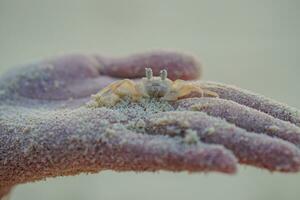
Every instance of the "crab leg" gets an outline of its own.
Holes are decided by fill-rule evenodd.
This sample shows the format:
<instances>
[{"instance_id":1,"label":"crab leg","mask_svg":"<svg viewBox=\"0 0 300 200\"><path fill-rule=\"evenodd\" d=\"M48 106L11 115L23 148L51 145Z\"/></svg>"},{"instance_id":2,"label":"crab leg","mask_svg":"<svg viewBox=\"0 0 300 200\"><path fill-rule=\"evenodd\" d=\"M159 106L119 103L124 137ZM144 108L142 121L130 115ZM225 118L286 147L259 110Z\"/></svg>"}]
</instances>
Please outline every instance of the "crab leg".
<instances>
[{"instance_id":1,"label":"crab leg","mask_svg":"<svg viewBox=\"0 0 300 200\"><path fill-rule=\"evenodd\" d=\"M202 87L197 84L192 83L194 82L189 82L181 80L177 80L175 81L174 82L171 91L166 95L164 99L169 100L173 100L189 98L194 97L205 97L203 96L212 97L218 97L218 94L214 92L207 89L203 89Z\"/></svg>"},{"instance_id":2,"label":"crab leg","mask_svg":"<svg viewBox=\"0 0 300 200\"><path fill-rule=\"evenodd\" d=\"M112 83L104 88L98 93L97 94L92 96L92 97L95 102L92 103L91 107L108 106L110 106L109 107L114 105L125 97L131 98L132 100L136 101L139 97L139 95L136 89L135 84L132 80L126 79Z\"/></svg>"}]
</instances>

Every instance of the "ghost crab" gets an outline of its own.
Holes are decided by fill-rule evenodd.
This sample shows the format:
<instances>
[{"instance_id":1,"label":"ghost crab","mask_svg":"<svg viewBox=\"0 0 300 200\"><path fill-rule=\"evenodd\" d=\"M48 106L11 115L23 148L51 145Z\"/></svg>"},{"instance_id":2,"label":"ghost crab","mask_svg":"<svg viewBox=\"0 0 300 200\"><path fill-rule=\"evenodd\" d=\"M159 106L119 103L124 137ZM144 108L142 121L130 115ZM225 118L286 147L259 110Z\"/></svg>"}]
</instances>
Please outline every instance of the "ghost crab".
<instances>
[{"instance_id":1,"label":"ghost crab","mask_svg":"<svg viewBox=\"0 0 300 200\"><path fill-rule=\"evenodd\" d=\"M110 107L114 105L122 100L127 99L137 102L144 98L155 98L167 101L174 101L187 98L196 97L218 97L217 93L202 88L197 84L193 84L193 82L186 81L178 79L174 81L167 78L167 70L160 70L160 76L153 76L152 68L145 68L145 75L146 77L137 82L129 79L120 80L112 83L103 89L95 95L92 95L93 102L90 102L88 105L92 107L100 107L105 106Z\"/></svg>"}]
</instances>

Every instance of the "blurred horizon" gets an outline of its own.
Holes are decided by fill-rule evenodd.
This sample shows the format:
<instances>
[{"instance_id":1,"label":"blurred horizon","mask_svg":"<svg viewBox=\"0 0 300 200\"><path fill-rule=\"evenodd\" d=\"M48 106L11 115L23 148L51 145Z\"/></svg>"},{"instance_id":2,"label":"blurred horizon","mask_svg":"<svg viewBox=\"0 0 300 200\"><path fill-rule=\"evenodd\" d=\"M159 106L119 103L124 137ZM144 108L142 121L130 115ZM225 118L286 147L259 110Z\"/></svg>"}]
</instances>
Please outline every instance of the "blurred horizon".
<instances>
[{"instance_id":1,"label":"blurred horizon","mask_svg":"<svg viewBox=\"0 0 300 200\"><path fill-rule=\"evenodd\" d=\"M300 69L300 23L300 0L242 0L215 1L203 0L142 0L107 1L101 0L28 0L24 1L10 0L0 0L0 74L13 67L61 54L78 53L97 53L110 56L124 56L136 53L158 49L168 49L191 53L200 58L203 64L204 79L231 84L256 92L300 109L300 83L299 79ZM300 199L300 174L271 173L267 171L250 167L240 166L237 174L232 176L217 173L199 174L161 172L157 173L135 173L131 172L121 173L106 171L97 174L68 177L53 178L16 187L12 195L12 200L25 199L65 199L121 199L125 200L148 199L217 199L227 200L250 199L263 200Z\"/></svg>"}]
</instances>

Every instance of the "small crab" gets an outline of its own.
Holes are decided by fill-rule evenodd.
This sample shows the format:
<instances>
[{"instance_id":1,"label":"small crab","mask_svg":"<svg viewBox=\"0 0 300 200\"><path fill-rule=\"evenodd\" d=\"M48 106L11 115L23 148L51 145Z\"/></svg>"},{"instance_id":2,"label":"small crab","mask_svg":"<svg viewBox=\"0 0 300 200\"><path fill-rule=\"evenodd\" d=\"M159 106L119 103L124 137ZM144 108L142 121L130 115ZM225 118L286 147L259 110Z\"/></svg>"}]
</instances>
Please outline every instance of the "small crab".
<instances>
[{"instance_id":1,"label":"small crab","mask_svg":"<svg viewBox=\"0 0 300 200\"><path fill-rule=\"evenodd\" d=\"M167 70L160 70L160 76L158 77L153 76L152 68L145 68L146 77L141 80L142 81L135 82L129 79L120 80L113 83L104 88L96 94L91 96L94 101L88 104L93 107L113 106L120 101L125 99L129 99L132 101L139 101L144 98L155 98L168 101L175 101L181 99L195 97L218 97L217 93L201 88L200 86L188 81L180 80L180 79L173 81L167 78Z\"/></svg>"}]
</instances>

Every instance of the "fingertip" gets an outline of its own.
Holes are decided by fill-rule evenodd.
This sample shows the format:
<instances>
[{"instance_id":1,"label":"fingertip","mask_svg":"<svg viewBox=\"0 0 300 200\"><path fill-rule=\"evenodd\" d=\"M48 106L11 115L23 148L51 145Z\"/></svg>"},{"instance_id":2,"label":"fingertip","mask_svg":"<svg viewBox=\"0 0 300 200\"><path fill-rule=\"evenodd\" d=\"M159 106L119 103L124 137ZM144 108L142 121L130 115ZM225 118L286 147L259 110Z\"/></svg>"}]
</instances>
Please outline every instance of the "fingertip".
<instances>
[{"instance_id":1,"label":"fingertip","mask_svg":"<svg viewBox=\"0 0 300 200\"><path fill-rule=\"evenodd\" d=\"M230 174L235 174L237 171L237 166L238 162L236 158L232 152L219 145L214 145L202 144L200 145L204 145L207 147L199 147L198 151L197 149L195 157L190 157L191 161L191 163L196 162L197 165L202 164L202 166L204 161L205 161L207 169L210 169L206 171L215 171ZM197 172L197 167L195 171Z\"/></svg>"}]
</instances>

